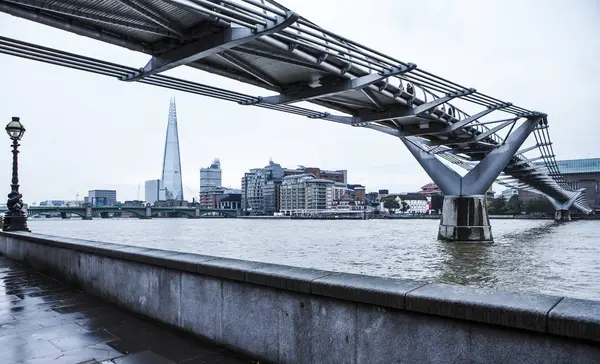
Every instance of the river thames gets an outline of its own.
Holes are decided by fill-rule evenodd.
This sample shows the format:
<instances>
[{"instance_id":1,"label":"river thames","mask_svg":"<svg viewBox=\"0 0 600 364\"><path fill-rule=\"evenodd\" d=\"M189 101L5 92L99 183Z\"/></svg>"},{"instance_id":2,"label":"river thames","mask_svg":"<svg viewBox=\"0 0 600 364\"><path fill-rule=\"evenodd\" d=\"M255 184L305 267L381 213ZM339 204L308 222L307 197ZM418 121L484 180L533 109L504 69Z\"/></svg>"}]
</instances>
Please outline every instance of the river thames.
<instances>
[{"instance_id":1,"label":"river thames","mask_svg":"<svg viewBox=\"0 0 600 364\"><path fill-rule=\"evenodd\" d=\"M36 233L226 257L336 271L484 287L490 287L510 291L522 291L600 300L600 221L576 221L561 224L546 220L492 220L495 244L467 244L445 243L436 240L438 220L363 220L343 221L321 220L169 219L138 220L133 219L53 220L29 220L29 227Z\"/></svg>"}]
</instances>

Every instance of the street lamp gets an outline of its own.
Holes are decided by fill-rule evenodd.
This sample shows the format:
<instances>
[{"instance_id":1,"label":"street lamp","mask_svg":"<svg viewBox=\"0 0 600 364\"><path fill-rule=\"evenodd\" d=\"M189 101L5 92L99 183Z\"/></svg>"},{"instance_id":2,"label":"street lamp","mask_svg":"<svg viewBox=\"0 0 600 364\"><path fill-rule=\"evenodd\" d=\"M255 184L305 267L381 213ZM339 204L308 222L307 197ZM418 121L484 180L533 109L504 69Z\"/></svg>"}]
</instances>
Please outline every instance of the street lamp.
<instances>
[{"instance_id":1,"label":"street lamp","mask_svg":"<svg viewBox=\"0 0 600 364\"><path fill-rule=\"evenodd\" d=\"M12 119L7 125L5 129L7 133L12 140L13 154L12 176L11 191L8 197L7 205L8 211L5 215L2 230L7 231L30 231L27 227L27 218L23 210L22 196L18 190L19 186L18 181L18 147L20 146L19 141L22 137L25 131L25 129L21 123L19 117L12 117Z\"/></svg>"}]
</instances>

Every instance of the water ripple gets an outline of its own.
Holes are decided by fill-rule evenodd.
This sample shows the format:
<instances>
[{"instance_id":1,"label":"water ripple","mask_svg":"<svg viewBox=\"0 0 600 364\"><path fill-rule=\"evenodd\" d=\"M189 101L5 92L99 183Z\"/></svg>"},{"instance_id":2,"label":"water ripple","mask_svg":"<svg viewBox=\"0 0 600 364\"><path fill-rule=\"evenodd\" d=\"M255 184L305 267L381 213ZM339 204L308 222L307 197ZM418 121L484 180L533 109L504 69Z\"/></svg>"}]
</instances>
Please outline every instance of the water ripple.
<instances>
[{"instance_id":1,"label":"water ripple","mask_svg":"<svg viewBox=\"0 0 600 364\"><path fill-rule=\"evenodd\" d=\"M435 240L438 222L433 220L382 220L348 221L274 220L213 219L196 220L180 219L139 220L135 219L97 219L92 221L68 220L31 220L30 226L34 232L46 234L227 257L337 271L486 287L494 287L506 290L535 292L600 300L600 221L578 221L560 224L544 220L492 220L495 244L450 244Z\"/></svg>"}]
</instances>

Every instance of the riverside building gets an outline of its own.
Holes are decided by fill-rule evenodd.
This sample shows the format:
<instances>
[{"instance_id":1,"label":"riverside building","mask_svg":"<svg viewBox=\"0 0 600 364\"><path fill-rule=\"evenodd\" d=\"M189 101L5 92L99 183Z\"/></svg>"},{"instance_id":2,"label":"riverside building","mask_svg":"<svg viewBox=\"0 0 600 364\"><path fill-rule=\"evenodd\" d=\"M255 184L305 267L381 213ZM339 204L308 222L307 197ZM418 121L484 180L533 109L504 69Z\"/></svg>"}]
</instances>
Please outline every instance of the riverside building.
<instances>
[{"instance_id":1,"label":"riverside building","mask_svg":"<svg viewBox=\"0 0 600 364\"><path fill-rule=\"evenodd\" d=\"M286 214L312 212L319 210L348 209L360 209L356 206L364 206L365 192L364 185L347 185L347 170L325 170L315 167L305 167L301 166L295 169L284 168L270 160L269 165L262 168L255 168L244 174L241 181L242 189L242 209L246 215L271 215L277 212Z\"/></svg>"},{"instance_id":2,"label":"riverside building","mask_svg":"<svg viewBox=\"0 0 600 364\"><path fill-rule=\"evenodd\" d=\"M300 166L296 169L284 169L284 176L288 176L306 174L312 174L318 179L330 180L339 183L347 184L347 170L322 170L317 167L308 167Z\"/></svg>"},{"instance_id":3,"label":"riverside building","mask_svg":"<svg viewBox=\"0 0 600 364\"><path fill-rule=\"evenodd\" d=\"M242 208L246 214L257 215L272 215L279 210L279 191L284 175L284 169L278 164L270 161L268 165L263 168L256 168L245 174L242 180Z\"/></svg>"},{"instance_id":4,"label":"riverside building","mask_svg":"<svg viewBox=\"0 0 600 364\"><path fill-rule=\"evenodd\" d=\"M308 174L293 175L284 177L281 185L280 192L280 212L286 215L305 214L316 213L332 209L333 205L333 189L334 181L316 178L315 174Z\"/></svg>"}]
</instances>

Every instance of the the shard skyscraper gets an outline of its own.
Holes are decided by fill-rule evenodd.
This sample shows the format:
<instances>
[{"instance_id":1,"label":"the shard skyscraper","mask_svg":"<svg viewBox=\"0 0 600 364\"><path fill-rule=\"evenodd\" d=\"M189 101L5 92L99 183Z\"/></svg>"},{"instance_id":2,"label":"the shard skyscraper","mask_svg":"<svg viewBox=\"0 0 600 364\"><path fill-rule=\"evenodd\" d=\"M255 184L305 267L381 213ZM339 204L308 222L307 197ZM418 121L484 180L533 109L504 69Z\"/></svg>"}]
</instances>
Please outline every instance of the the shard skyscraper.
<instances>
[{"instance_id":1,"label":"the shard skyscraper","mask_svg":"<svg viewBox=\"0 0 600 364\"><path fill-rule=\"evenodd\" d=\"M164 153L162 175L162 180L165 190L165 199L183 200L183 192L181 170L180 153L178 133L176 109L175 99L171 98L170 104L166 137Z\"/></svg>"}]
</instances>

